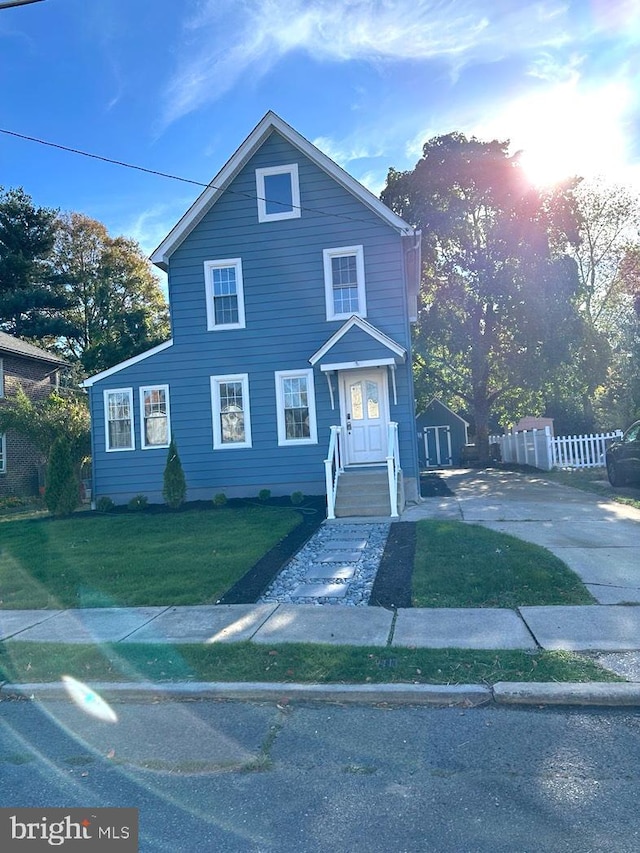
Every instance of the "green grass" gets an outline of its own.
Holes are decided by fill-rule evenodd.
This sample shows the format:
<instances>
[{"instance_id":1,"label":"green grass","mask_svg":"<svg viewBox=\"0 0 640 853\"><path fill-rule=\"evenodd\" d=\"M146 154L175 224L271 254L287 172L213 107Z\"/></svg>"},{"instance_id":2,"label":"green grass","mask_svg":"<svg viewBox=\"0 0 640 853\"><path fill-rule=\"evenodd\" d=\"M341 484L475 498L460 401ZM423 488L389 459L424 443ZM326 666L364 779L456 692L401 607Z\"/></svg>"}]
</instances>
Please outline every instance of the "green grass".
<instances>
[{"instance_id":1,"label":"green grass","mask_svg":"<svg viewBox=\"0 0 640 853\"><path fill-rule=\"evenodd\" d=\"M40 518L27 520L7 518L0 523L0 608L12 609L202 604L213 603L251 568L257 561L300 522L300 515L292 509L269 506L248 505L232 508L189 510L179 512L115 514L80 513L65 519Z\"/></svg>"},{"instance_id":2,"label":"green grass","mask_svg":"<svg viewBox=\"0 0 640 853\"><path fill-rule=\"evenodd\" d=\"M480 526L454 521L425 520L417 523L417 538L412 593L413 607L499 607L512 608L529 605L594 604L593 598L577 576L559 559L546 549Z\"/></svg>"},{"instance_id":3,"label":"green grass","mask_svg":"<svg viewBox=\"0 0 640 853\"><path fill-rule=\"evenodd\" d=\"M312 644L288 644L268 645L240 643L170 645L125 644L101 646L7 642L0 645L0 678L12 683L56 682L65 674L84 682L110 681L125 682L228 682L363 683L493 684L499 681L583 682L624 680L597 666L592 660L567 652L482 651L451 649L428 649L393 647L359 647Z\"/></svg>"}]
</instances>

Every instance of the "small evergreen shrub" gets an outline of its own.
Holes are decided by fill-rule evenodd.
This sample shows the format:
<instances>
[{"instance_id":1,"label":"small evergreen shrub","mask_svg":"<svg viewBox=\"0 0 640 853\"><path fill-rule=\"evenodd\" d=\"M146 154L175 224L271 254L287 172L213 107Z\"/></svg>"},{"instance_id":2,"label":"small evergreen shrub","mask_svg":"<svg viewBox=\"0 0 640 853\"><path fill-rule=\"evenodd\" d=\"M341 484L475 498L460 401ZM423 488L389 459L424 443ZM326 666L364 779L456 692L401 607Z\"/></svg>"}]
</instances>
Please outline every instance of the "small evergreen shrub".
<instances>
[{"instance_id":1,"label":"small evergreen shrub","mask_svg":"<svg viewBox=\"0 0 640 853\"><path fill-rule=\"evenodd\" d=\"M63 437L58 437L52 445L46 472L45 495L45 504L51 515L60 516L70 515L80 503L80 488L72 463L69 441Z\"/></svg>"},{"instance_id":2,"label":"small evergreen shrub","mask_svg":"<svg viewBox=\"0 0 640 853\"><path fill-rule=\"evenodd\" d=\"M304 494L300 491L294 491L291 495L291 503L296 506L302 504L304 500Z\"/></svg>"},{"instance_id":3,"label":"small evergreen shrub","mask_svg":"<svg viewBox=\"0 0 640 853\"><path fill-rule=\"evenodd\" d=\"M261 489L259 493L258 494L258 499L263 502L265 502L269 500L271 496L271 491L272 490L264 488L266 489Z\"/></svg>"},{"instance_id":4,"label":"small evergreen shrub","mask_svg":"<svg viewBox=\"0 0 640 853\"><path fill-rule=\"evenodd\" d=\"M113 501L110 497L106 496L101 496L96 502L96 507L97 511L104 512L108 512L112 510L115 505Z\"/></svg>"},{"instance_id":5,"label":"small evergreen shrub","mask_svg":"<svg viewBox=\"0 0 640 853\"><path fill-rule=\"evenodd\" d=\"M177 448L176 440L172 437L168 452L163 481L163 496L166 502L171 508L176 509L180 507L185 500L187 488L186 485L186 480Z\"/></svg>"},{"instance_id":6,"label":"small evergreen shrub","mask_svg":"<svg viewBox=\"0 0 640 853\"><path fill-rule=\"evenodd\" d=\"M223 507L227 502L227 498L225 494L221 492L216 494L213 499L213 503L215 507Z\"/></svg>"},{"instance_id":7,"label":"small evergreen shrub","mask_svg":"<svg viewBox=\"0 0 640 853\"><path fill-rule=\"evenodd\" d=\"M128 509L132 511L140 511L144 509L148 503L148 499L146 495L142 494L139 494L130 499L128 503Z\"/></svg>"}]
</instances>

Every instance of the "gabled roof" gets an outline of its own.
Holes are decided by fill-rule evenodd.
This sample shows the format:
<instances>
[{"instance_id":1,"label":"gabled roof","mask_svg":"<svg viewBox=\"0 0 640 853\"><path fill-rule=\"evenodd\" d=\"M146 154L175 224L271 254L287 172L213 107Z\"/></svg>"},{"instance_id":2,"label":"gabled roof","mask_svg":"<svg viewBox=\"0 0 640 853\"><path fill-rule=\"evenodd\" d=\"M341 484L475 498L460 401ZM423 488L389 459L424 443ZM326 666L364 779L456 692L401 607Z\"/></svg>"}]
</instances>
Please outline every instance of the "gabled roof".
<instances>
[{"instance_id":1,"label":"gabled roof","mask_svg":"<svg viewBox=\"0 0 640 853\"><path fill-rule=\"evenodd\" d=\"M404 362L407 352L405 348L362 318L354 315L341 326L309 359L309 363L314 366L320 362L354 329L358 329L380 345L387 352L387 357L383 359L379 358L375 360L377 364ZM320 369L325 371L339 369L344 369L350 367L365 366L363 362L358 363L346 362L341 361L334 363L324 363L320 365Z\"/></svg>"},{"instance_id":2,"label":"gabled roof","mask_svg":"<svg viewBox=\"0 0 640 853\"><path fill-rule=\"evenodd\" d=\"M438 398L434 397L431 400L425 408L417 417L418 418L427 413L431 407L439 407L444 409L448 412L454 417L461 421L467 428L470 424L463 418L459 414L455 412Z\"/></svg>"},{"instance_id":3,"label":"gabled roof","mask_svg":"<svg viewBox=\"0 0 640 853\"><path fill-rule=\"evenodd\" d=\"M119 372L123 369L136 364L172 346L173 344L173 339L168 340L142 353L132 357L98 373L88 378L80 384L84 387L91 387L97 382Z\"/></svg>"},{"instance_id":4,"label":"gabled roof","mask_svg":"<svg viewBox=\"0 0 640 853\"><path fill-rule=\"evenodd\" d=\"M61 366L68 364L65 360L49 352L16 337L0 331L0 356L3 352L10 354L33 359Z\"/></svg>"},{"instance_id":5,"label":"gabled roof","mask_svg":"<svg viewBox=\"0 0 640 853\"><path fill-rule=\"evenodd\" d=\"M274 130L278 133L393 228L403 235L412 235L415 230L383 203L377 197L273 112L269 111L249 135L186 213L152 254L151 261L161 268L166 270L169 257L218 200L234 178Z\"/></svg>"}]
</instances>

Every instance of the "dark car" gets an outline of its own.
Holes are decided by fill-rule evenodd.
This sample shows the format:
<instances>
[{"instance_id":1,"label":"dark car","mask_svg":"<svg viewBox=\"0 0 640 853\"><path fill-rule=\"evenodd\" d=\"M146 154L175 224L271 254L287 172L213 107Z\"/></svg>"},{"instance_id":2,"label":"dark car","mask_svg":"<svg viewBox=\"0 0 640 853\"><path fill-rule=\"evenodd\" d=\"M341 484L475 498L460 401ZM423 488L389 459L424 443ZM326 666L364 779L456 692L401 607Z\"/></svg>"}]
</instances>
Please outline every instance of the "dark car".
<instances>
[{"instance_id":1,"label":"dark car","mask_svg":"<svg viewBox=\"0 0 640 853\"><path fill-rule=\"evenodd\" d=\"M622 438L609 446L606 452L606 463L608 479L613 487L621 486L628 482L640 483L640 420L635 422L627 429Z\"/></svg>"}]
</instances>

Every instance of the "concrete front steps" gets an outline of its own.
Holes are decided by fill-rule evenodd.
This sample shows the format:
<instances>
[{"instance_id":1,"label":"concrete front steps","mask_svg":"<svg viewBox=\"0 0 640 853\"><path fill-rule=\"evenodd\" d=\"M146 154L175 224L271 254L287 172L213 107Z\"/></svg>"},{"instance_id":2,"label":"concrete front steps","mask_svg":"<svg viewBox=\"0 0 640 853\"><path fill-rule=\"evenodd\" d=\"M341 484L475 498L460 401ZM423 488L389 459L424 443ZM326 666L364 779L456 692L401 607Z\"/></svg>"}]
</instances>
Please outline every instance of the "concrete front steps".
<instances>
[{"instance_id":1,"label":"concrete front steps","mask_svg":"<svg viewBox=\"0 0 640 853\"><path fill-rule=\"evenodd\" d=\"M336 497L335 512L336 517L390 517L391 512L389 494L387 466L372 466L370 467L348 468L339 477ZM398 490L398 513L402 511L404 502L401 475Z\"/></svg>"}]
</instances>

